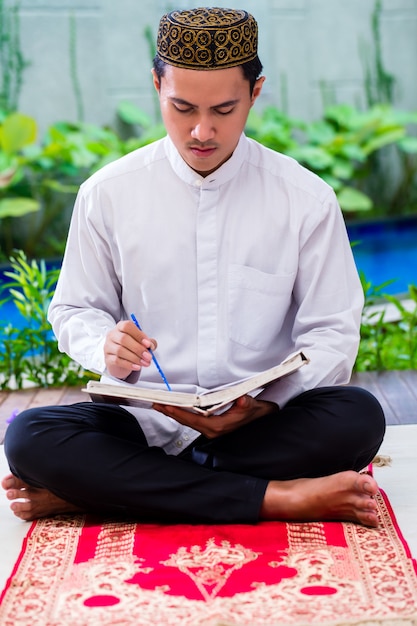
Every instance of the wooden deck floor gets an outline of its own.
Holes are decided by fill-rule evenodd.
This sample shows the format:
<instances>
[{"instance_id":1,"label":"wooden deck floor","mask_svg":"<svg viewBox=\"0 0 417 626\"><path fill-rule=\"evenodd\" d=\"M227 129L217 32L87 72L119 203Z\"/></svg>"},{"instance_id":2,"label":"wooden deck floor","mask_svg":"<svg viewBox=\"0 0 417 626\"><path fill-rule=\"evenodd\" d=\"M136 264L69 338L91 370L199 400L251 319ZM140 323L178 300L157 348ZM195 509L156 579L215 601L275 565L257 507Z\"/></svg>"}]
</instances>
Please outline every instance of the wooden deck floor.
<instances>
[{"instance_id":1,"label":"wooden deck floor","mask_svg":"<svg viewBox=\"0 0 417 626\"><path fill-rule=\"evenodd\" d=\"M353 375L351 383L367 389L377 397L381 404L385 414L387 424L413 424L417 423L417 370L405 370L403 371L369 372L362 372Z\"/></svg>"},{"instance_id":2,"label":"wooden deck floor","mask_svg":"<svg viewBox=\"0 0 417 626\"><path fill-rule=\"evenodd\" d=\"M62 388L35 388L9 392L10 391L0 391L0 443L2 443L8 419L12 416L14 412L19 412L25 409L38 406L71 404L72 403L89 400L89 396L78 388L72 387L64 387Z\"/></svg>"},{"instance_id":3,"label":"wooden deck floor","mask_svg":"<svg viewBox=\"0 0 417 626\"><path fill-rule=\"evenodd\" d=\"M417 423L417 370L407 370L405 371L377 372L366 372L353 375L351 383L363 387L373 393L380 401L385 413L387 424L406 424ZM66 404L87 400L88 396L78 388L58 388L40 389L36 388L12 392L0 391L0 444L3 440L4 432L7 425L7 420L15 411L19 412L30 407L55 404Z\"/></svg>"}]
</instances>

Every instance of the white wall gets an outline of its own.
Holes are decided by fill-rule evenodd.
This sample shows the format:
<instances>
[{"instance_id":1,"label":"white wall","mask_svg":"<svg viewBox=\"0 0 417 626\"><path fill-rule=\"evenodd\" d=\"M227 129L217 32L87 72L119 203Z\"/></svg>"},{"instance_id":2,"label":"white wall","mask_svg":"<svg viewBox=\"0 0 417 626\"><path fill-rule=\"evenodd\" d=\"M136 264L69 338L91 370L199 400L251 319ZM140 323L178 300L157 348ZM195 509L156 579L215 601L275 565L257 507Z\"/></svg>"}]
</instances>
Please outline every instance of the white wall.
<instances>
[{"instance_id":1,"label":"white wall","mask_svg":"<svg viewBox=\"0 0 417 626\"><path fill-rule=\"evenodd\" d=\"M37 118L42 133L48 124L59 119L77 120L77 103L70 74L70 14L74 18L76 26L77 67L86 121L101 124L114 123L116 105L122 100L130 100L151 114L155 105L150 76L151 60L143 29L150 25L155 35L160 15L174 8L191 8L199 4L188 0L166 1L158 0L20 0L21 43L24 55L31 63L25 74L19 109ZM371 17L375 0L245 0L241 2L216 0L215 5L243 8L253 13L260 26L260 55L267 78L264 94L258 108L270 103L285 108L290 115L304 119L314 119L321 115L323 105L323 84L332 100L365 106L364 73L360 50L364 45L372 55L373 47ZM384 67L397 78L397 107L417 111L417 0L382 0L381 29Z\"/></svg>"}]
</instances>

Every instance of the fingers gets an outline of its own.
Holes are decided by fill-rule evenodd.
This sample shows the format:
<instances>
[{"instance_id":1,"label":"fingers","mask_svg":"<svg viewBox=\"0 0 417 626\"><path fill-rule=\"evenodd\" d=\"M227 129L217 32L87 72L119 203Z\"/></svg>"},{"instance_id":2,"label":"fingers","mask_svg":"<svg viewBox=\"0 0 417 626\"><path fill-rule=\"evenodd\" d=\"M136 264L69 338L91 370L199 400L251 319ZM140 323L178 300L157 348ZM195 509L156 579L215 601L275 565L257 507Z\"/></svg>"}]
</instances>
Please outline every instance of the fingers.
<instances>
[{"instance_id":1,"label":"fingers","mask_svg":"<svg viewBox=\"0 0 417 626\"><path fill-rule=\"evenodd\" d=\"M153 409L164 414L165 415L174 419L180 423L189 426L198 430L197 426L201 426L201 420L208 419L203 416L190 410L185 409L169 405L164 405L155 403L152 406Z\"/></svg>"},{"instance_id":2,"label":"fingers","mask_svg":"<svg viewBox=\"0 0 417 626\"><path fill-rule=\"evenodd\" d=\"M177 407L155 404L154 403L153 408L183 425L190 427L199 432L209 439L215 438L233 431L252 419L241 408L233 409L233 407L229 410L219 415L205 415Z\"/></svg>"},{"instance_id":3,"label":"fingers","mask_svg":"<svg viewBox=\"0 0 417 626\"><path fill-rule=\"evenodd\" d=\"M216 420L215 416L205 416L186 409L181 408L168 405L153 404L152 408L175 420L181 424L190 427L204 435L208 438L212 438L219 435L218 434L215 427L216 425Z\"/></svg>"},{"instance_id":4,"label":"fingers","mask_svg":"<svg viewBox=\"0 0 417 626\"><path fill-rule=\"evenodd\" d=\"M126 320L118 323L116 327L122 332L133 337L138 342L148 349L155 350L157 347L157 343L155 339L149 337L130 320Z\"/></svg>"},{"instance_id":5,"label":"fingers","mask_svg":"<svg viewBox=\"0 0 417 626\"><path fill-rule=\"evenodd\" d=\"M107 334L104 345L104 351L106 367L110 374L118 378L124 379L133 371L139 371L143 367L147 367L151 364L152 358L150 351L156 348L157 343L136 327L133 322L125 320L119 323Z\"/></svg>"}]
</instances>

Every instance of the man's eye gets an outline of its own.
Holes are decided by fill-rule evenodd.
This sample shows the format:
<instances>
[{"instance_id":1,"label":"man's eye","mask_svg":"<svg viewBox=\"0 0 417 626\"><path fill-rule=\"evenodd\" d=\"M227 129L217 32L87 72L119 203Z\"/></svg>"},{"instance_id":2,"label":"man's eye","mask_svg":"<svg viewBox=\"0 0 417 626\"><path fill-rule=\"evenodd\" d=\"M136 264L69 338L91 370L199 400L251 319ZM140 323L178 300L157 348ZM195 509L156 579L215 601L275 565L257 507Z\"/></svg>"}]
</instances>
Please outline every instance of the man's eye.
<instances>
[{"instance_id":1,"label":"man's eye","mask_svg":"<svg viewBox=\"0 0 417 626\"><path fill-rule=\"evenodd\" d=\"M178 112L183 113L188 113L192 111L194 109L191 107L186 107L184 108L177 105L174 105L174 107Z\"/></svg>"},{"instance_id":2,"label":"man's eye","mask_svg":"<svg viewBox=\"0 0 417 626\"><path fill-rule=\"evenodd\" d=\"M227 115L233 112L234 108L235 107L229 107L231 108L216 109L216 112L221 115Z\"/></svg>"}]
</instances>

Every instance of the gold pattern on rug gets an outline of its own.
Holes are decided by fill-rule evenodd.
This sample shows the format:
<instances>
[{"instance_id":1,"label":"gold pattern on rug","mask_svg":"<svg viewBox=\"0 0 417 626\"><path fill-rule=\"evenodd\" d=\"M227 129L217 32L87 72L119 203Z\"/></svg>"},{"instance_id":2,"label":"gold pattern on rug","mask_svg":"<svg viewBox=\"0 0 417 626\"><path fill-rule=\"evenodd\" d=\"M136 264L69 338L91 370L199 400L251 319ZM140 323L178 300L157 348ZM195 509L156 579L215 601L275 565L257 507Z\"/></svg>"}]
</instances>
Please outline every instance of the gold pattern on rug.
<instances>
[{"instance_id":1,"label":"gold pattern on rug","mask_svg":"<svg viewBox=\"0 0 417 626\"><path fill-rule=\"evenodd\" d=\"M377 494L380 528L370 529L357 524L336 522L299 524L267 522L256 525L176 526L95 521L83 516L65 516L41 520L33 524L25 546L0 605L0 623L4 626L112 626L118 624L125 626L216 626L223 624L238 626L319 626L363 625L409 626L417 624L417 581L415 565L398 529L386 496Z\"/></svg>"}]
</instances>

